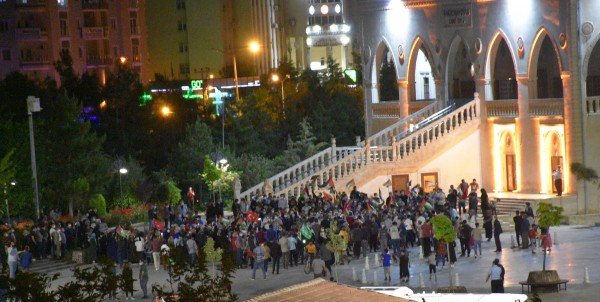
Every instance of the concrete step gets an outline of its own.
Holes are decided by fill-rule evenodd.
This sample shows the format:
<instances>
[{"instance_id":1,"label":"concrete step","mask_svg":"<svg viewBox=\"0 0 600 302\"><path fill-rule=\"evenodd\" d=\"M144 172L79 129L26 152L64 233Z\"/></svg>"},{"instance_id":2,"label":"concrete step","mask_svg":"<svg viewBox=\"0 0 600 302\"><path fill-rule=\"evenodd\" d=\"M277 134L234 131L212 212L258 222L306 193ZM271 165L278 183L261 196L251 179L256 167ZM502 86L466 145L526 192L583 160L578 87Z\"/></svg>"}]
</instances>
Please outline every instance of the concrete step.
<instances>
[{"instance_id":1,"label":"concrete step","mask_svg":"<svg viewBox=\"0 0 600 302\"><path fill-rule=\"evenodd\" d=\"M42 259L34 262L33 263L29 271L40 273L46 273L44 274L54 273L63 270L72 268L77 266L78 264L69 260Z\"/></svg>"}]
</instances>

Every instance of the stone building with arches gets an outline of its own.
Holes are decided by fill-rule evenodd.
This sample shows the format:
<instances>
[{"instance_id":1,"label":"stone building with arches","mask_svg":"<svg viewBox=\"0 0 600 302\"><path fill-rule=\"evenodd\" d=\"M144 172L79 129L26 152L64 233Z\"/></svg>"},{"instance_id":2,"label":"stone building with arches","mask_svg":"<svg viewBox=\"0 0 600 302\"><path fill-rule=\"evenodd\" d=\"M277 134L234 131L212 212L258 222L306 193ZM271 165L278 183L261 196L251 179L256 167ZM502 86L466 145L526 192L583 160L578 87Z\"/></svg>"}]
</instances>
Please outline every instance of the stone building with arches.
<instances>
[{"instance_id":1,"label":"stone building with arches","mask_svg":"<svg viewBox=\"0 0 600 302\"><path fill-rule=\"evenodd\" d=\"M577 181L569 169L570 162L579 162L600 172L600 162L595 155L600 145L600 65L600 31L594 28L600 21L598 1L470 0L461 1L437 0L362 0L353 2L353 21L360 37L355 47L362 49L364 80L366 137L378 137L370 147L394 144L400 137L397 132L385 132L400 120L410 119L404 126L410 130L428 117L412 115L433 104L438 111L451 105L453 110L476 98L478 122L461 138L446 139L441 146L431 150L421 163L398 164L390 173L406 173L411 179L421 174L436 173L436 184L445 189L463 179L475 178L490 192L516 192L530 194L556 195L551 172L558 166L562 166L565 197L550 199L571 214L600 214L600 195L596 185ZM398 99L384 102L379 100L379 70L384 60L393 60L399 92ZM457 166L454 161L464 162Z\"/></svg>"}]
</instances>

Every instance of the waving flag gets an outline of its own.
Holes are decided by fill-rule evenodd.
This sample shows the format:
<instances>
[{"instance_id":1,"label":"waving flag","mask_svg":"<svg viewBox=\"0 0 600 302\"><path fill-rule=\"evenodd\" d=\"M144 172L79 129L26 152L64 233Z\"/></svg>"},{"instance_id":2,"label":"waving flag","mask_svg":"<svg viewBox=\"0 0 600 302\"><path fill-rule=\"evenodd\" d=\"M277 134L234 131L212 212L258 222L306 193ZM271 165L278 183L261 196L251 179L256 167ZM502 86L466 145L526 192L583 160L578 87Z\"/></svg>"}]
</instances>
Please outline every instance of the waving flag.
<instances>
[{"instance_id":1,"label":"waving flag","mask_svg":"<svg viewBox=\"0 0 600 302\"><path fill-rule=\"evenodd\" d=\"M393 180L389 179L383 184L383 186L388 187L392 186L392 181Z\"/></svg>"},{"instance_id":2,"label":"waving flag","mask_svg":"<svg viewBox=\"0 0 600 302\"><path fill-rule=\"evenodd\" d=\"M327 188L331 189L335 188L335 186L334 182L330 176L328 180L328 181L323 184L324 185L319 186L319 188Z\"/></svg>"},{"instance_id":3,"label":"waving flag","mask_svg":"<svg viewBox=\"0 0 600 302\"><path fill-rule=\"evenodd\" d=\"M323 195L324 196L324 200L329 201L329 202L333 201L333 196L329 194L324 192Z\"/></svg>"},{"instance_id":4,"label":"waving flag","mask_svg":"<svg viewBox=\"0 0 600 302\"><path fill-rule=\"evenodd\" d=\"M121 226L122 225L118 225L116 232L124 238L128 237L127 236L126 232L125 231Z\"/></svg>"},{"instance_id":5,"label":"waving flag","mask_svg":"<svg viewBox=\"0 0 600 302\"><path fill-rule=\"evenodd\" d=\"M165 227L165 223L157 219L153 219L153 228L154 228L158 230L163 230Z\"/></svg>"},{"instance_id":6,"label":"waving flag","mask_svg":"<svg viewBox=\"0 0 600 302\"><path fill-rule=\"evenodd\" d=\"M350 189L354 187L355 186L355 182L353 178L352 181L351 179L348 183L347 181L346 188L349 189Z\"/></svg>"},{"instance_id":7,"label":"waving flag","mask_svg":"<svg viewBox=\"0 0 600 302\"><path fill-rule=\"evenodd\" d=\"M258 214L255 212L251 211L247 211L246 214L246 220L250 223L252 223L258 221Z\"/></svg>"},{"instance_id":8,"label":"waving flag","mask_svg":"<svg viewBox=\"0 0 600 302\"><path fill-rule=\"evenodd\" d=\"M316 185L318 177L317 175L313 176L312 175L310 182L310 184L308 185L312 186L310 187L314 189L314 188Z\"/></svg>"},{"instance_id":9,"label":"waving flag","mask_svg":"<svg viewBox=\"0 0 600 302\"><path fill-rule=\"evenodd\" d=\"M300 232L301 236L309 240L313 237L313 233L311 229L305 224L304 223L300 230Z\"/></svg>"}]
</instances>

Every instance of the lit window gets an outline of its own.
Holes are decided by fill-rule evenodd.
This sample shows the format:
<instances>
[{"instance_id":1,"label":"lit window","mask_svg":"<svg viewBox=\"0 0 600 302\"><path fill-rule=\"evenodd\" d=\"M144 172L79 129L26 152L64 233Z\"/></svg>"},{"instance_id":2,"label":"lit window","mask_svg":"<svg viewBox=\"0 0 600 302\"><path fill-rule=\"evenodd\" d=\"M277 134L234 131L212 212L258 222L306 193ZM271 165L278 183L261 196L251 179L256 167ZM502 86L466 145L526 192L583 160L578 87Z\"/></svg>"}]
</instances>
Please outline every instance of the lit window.
<instances>
[{"instance_id":1,"label":"lit window","mask_svg":"<svg viewBox=\"0 0 600 302\"><path fill-rule=\"evenodd\" d=\"M329 7L326 5L322 5L320 9L321 13L324 15L325 15L329 13Z\"/></svg>"},{"instance_id":2,"label":"lit window","mask_svg":"<svg viewBox=\"0 0 600 302\"><path fill-rule=\"evenodd\" d=\"M185 31L187 30L187 26L186 22L182 21L178 21L178 31Z\"/></svg>"},{"instance_id":3,"label":"lit window","mask_svg":"<svg viewBox=\"0 0 600 302\"><path fill-rule=\"evenodd\" d=\"M335 12L339 14L341 12L341 8L340 4L336 4L335 8Z\"/></svg>"},{"instance_id":4,"label":"lit window","mask_svg":"<svg viewBox=\"0 0 600 302\"><path fill-rule=\"evenodd\" d=\"M310 15L314 15L315 11L314 5L313 7L312 4L309 8L309 13Z\"/></svg>"}]
</instances>

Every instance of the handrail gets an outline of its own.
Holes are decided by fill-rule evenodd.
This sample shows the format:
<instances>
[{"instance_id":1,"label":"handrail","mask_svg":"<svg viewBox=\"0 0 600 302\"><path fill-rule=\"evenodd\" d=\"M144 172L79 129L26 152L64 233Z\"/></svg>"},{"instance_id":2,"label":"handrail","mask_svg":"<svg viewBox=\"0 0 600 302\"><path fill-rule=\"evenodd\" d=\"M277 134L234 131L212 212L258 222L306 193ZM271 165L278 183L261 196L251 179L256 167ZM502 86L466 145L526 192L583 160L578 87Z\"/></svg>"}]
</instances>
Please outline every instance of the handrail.
<instances>
[{"instance_id":1,"label":"handrail","mask_svg":"<svg viewBox=\"0 0 600 302\"><path fill-rule=\"evenodd\" d=\"M416 119L420 118L424 118L429 115L435 112L439 102L435 100L434 102L418 111L402 119L373 135L369 139L369 143L372 145L380 145L384 141L388 140L388 138L399 132L407 129L410 123ZM363 145L366 143L362 140L361 145Z\"/></svg>"},{"instance_id":2,"label":"handrail","mask_svg":"<svg viewBox=\"0 0 600 302\"><path fill-rule=\"evenodd\" d=\"M339 181L361 171L365 166L376 163L390 162L402 160L418 150L468 123L479 118L480 101L477 96L474 100L454 110L452 105L435 114L436 119L425 119L420 129L415 130L397 140L396 136L392 136L392 143L387 146L373 146L369 143L372 139L367 139L365 144L361 147L335 147L335 141L332 141L332 147L320 152L321 158L317 154L301 163L310 163L310 166L306 164L302 165L298 164L274 176L267 179L266 183L272 186L276 194L284 193L288 195L298 195L307 184L311 182L311 178L315 176L318 178L317 183L324 182L331 177L335 181ZM240 197L249 197L258 190L262 190L264 183L261 183L243 192ZM323 153L330 152L329 160L325 163ZM322 160L317 165L316 159ZM338 188L344 185L338 183Z\"/></svg>"}]
</instances>

